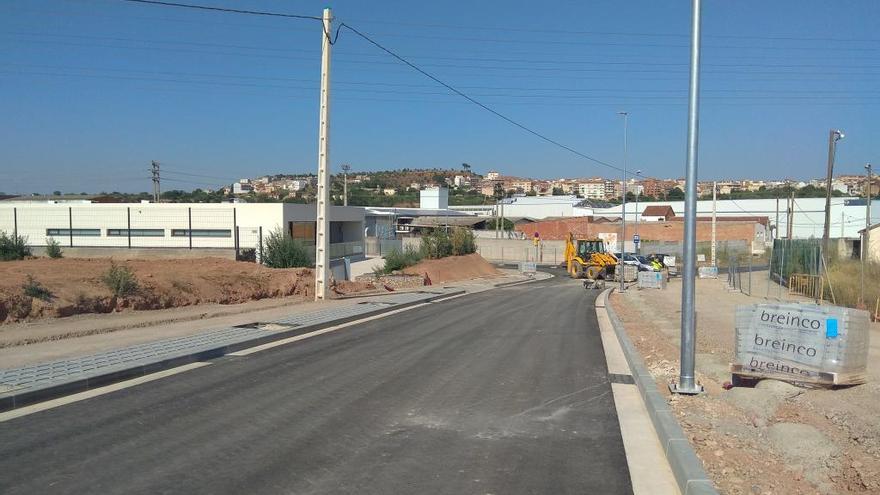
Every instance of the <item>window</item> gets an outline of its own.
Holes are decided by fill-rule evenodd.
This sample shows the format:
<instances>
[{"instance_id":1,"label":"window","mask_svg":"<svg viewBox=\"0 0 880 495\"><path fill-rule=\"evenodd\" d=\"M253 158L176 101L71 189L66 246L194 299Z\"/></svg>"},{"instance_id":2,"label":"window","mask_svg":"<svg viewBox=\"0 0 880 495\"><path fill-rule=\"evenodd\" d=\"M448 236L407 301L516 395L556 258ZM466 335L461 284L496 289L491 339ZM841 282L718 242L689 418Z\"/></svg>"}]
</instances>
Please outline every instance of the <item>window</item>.
<instances>
[{"instance_id":1,"label":"window","mask_svg":"<svg viewBox=\"0 0 880 495\"><path fill-rule=\"evenodd\" d=\"M165 233L163 229L107 229L107 237L126 237L130 235L132 237L164 237Z\"/></svg>"},{"instance_id":2,"label":"window","mask_svg":"<svg viewBox=\"0 0 880 495\"><path fill-rule=\"evenodd\" d=\"M192 229L192 237L205 237L226 238L231 237L231 230L227 229ZM190 237L190 229L171 229L171 237Z\"/></svg>"},{"instance_id":3,"label":"window","mask_svg":"<svg viewBox=\"0 0 880 495\"><path fill-rule=\"evenodd\" d=\"M79 229L57 228L46 229L46 236L54 237L55 236L82 236L99 237L101 234L100 229Z\"/></svg>"}]
</instances>

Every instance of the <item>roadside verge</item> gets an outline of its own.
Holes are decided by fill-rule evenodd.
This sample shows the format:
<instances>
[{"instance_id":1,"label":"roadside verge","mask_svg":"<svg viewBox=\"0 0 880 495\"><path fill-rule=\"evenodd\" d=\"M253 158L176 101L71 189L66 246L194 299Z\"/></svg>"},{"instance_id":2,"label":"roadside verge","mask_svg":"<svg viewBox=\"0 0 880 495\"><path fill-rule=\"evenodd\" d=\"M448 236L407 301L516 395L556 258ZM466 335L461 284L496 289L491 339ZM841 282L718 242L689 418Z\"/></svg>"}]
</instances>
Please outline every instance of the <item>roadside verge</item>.
<instances>
[{"instance_id":1,"label":"roadside verge","mask_svg":"<svg viewBox=\"0 0 880 495\"><path fill-rule=\"evenodd\" d=\"M659 391L653 378L640 355L627 335L622 323L608 302L608 297L613 289L607 289L597 298L596 307L606 311L626 360L629 365L633 379L639 390L680 490L683 495L717 495L717 491L705 471L701 462L694 451L663 395Z\"/></svg>"}]
</instances>

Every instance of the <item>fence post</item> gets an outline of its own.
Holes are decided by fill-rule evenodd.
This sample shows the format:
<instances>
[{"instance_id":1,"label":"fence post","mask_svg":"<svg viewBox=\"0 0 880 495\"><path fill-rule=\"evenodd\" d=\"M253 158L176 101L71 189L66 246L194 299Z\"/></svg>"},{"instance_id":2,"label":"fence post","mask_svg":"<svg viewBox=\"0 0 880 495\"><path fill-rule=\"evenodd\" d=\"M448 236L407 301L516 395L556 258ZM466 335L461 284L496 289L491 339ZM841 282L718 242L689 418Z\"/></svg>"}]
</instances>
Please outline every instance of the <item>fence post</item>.
<instances>
[{"instance_id":1,"label":"fence post","mask_svg":"<svg viewBox=\"0 0 880 495\"><path fill-rule=\"evenodd\" d=\"M14 223L13 228L14 226L13 233L14 235L17 239L18 234L17 233L17 207L13 207L13 217Z\"/></svg>"},{"instance_id":2,"label":"fence post","mask_svg":"<svg viewBox=\"0 0 880 495\"><path fill-rule=\"evenodd\" d=\"M259 263L263 265L263 230L262 226L263 225L259 226L258 242L259 248Z\"/></svg>"},{"instance_id":3,"label":"fence post","mask_svg":"<svg viewBox=\"0 0 880 495\"><path fill-rule=\"evenodd\" d=\"M188 232L189 248L191 251L192 247L192 222L191 207L189 207L188 210Z\"/></svg>"},{"instance_id":4,"label":"fence post","mask_svg":"<svg viewBox=\"0 0 880 495\"><path fill-rule=\"evenodd\" d=\"M770 283L772 279L773 267L773 262L776 243L775 239L771 248L771 252L769 260L768 277L766 296L769 300Z\"/></svg>"},{"instance_id":5,"label":"fence post","mask_svg":"<svg viewBox=\"0 0 880 495\"><path fill-rule=\"evenodd\" d=\"M132 246L131 241L131 224L130 207L126 207L127 213L127 239L128 247L130 250Z\"/></svg>"},{"instance_id":6,"label":"fence post","mask_svg":"<svg viewBox=\"0 0 880 495\"><path fill-rule=\"evenodd\" d=\"M750 253L749 257L748 278L748 295L751 296L752 285L752 281L753 257L751 253Z\"/></svg>"},{"instance_id":7,"label":"fence post","mask_svg":"<svg viewBox=\"0 0 880 495\"><path fill-rule=\"evenodd\" d=\"M239 230L238 232L237 219L236 209L234 206L233 211L233 237L235 256L236 261L239 259L240 255Z\"/></svg>"},{"instance_id":8,"label":"fence post","mask_svg":"<svg viewBox=\"0 0 880 495\"><path fill-rule=\"evenodd\" d=\"M69 207L69 246L73 248L73 235L72 216L72 207Z\"/></svg>"},{"instance_id":9,"label":"fence post","mask_svg":"<svg viewBox=\"0 0 880 495\"><path fill-rule=\"evenodd\" d=\"M778 291L778 299L781 300L782 290L782 284L784 275L785 257L786 248L787 240L781 242L782 253L779 274L779 278L778 282L779 286Z\"/></svg>"}]
</instances>

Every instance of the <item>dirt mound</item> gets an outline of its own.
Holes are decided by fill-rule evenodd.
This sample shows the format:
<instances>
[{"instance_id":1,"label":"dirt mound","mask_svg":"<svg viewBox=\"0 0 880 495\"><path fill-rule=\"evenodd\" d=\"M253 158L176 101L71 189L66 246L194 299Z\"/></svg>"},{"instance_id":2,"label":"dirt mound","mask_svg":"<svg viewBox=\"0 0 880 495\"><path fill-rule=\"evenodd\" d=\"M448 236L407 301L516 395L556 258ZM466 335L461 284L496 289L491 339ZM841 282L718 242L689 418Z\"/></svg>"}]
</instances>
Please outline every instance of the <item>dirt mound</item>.
<instances>
[{"instance_id":1,"label":"dirt mound","mask_svg":"<svg viewBox=\"0 0 880 495\"><path fill-rule=\"evenodd\" d=\"M454 256L433 260L425 260L413 266L403 269L403 273L415 275L427 276L433 284L469 279L495 277L502 275L497 269L478 254L471 254L463 256Z\"/></svg>"},{"instance_id":2,"label":"dirt mound","mask_svg":"<svg viewBox=\"0 0 880 495\"><path fill-rule=\"evenodd\" d=\"M209 303L232 304L265 298L298 295L308 298L314 294L314 276L311 269L271 269L254 263L240 262L218 258L134 260L116 261L118 265L131 268L139 287L131 296L116 297L103 282L102 277L111 267L111 259L54 259L42 258L0 263L0 322L6 323L44 317L61 317L85 313L103 313L126 309L159 309ZM28 296L24 289L29 275L51 295L43 299Z\"/></svg>"}]
</instances>

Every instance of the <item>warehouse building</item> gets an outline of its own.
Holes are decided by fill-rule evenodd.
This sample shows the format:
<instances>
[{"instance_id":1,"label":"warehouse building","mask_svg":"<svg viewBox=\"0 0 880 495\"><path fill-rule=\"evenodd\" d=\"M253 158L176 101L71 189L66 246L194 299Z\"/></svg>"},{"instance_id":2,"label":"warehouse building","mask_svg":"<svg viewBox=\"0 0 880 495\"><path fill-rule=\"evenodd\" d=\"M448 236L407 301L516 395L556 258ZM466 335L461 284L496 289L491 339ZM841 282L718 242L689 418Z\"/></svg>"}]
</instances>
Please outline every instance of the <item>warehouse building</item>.
<instances>
[{"instance_id":1,"label":"warehouse building","mask_svg":"<svg viewBox=\"0 0 880 495\"><path fill-rule=\"evenodd\" d=\"M128 250L139 249L138 255L182 256L211 254L230 257L245 249L260 249L265 237L274 230L280 230L312 247L315 243L316 223L316 205L281 203L85 203L71 204L0 201L0 231L24 236L32 247L45 246L51 237L73 256L123 255ZM364 209L359 207L334 207L330 209L330 253L332 258L363 256Z\"/></svg>"}]
</instances>

